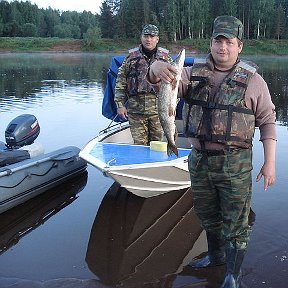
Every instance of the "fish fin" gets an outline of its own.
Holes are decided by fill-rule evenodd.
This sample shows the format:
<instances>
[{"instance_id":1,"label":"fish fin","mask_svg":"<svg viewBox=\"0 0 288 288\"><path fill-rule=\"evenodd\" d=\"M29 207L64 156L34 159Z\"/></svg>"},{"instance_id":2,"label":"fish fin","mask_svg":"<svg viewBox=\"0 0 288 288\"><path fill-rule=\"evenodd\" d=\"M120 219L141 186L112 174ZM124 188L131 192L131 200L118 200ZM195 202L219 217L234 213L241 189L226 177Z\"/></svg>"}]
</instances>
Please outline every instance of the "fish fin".
<instances>
[{"instance_id":1,"label":"fish fin","mask_svg":"<svg viewBox=\"0 0 288 288\"><path fill-rule=\"evenodd\" d=\"M176 109L173 109L175 108L171 105L169 105L168 114L169 117L177 115L176 114Z\"/></svg>"},{"instance_id":2,"label":"fish fin","mask_svg":"<svg viewBox=\"0 0 288 288\"><path fill-rule=\"evenodd\" d=\"M174 78L172 82L171 83L172 89L173 91L176 87L177 83L177 79Z\"/></svg>"},{"instance_id":3,"label":"fish fin","mask_svg":"<svg viewBox=\"0 0 288 288\"><path fill-rule=\"evenodd\" d=\"M174 153L178 159L179 155L178 150L176 146L169 143L168 142L167 149L167 155L170 156Z\"/></svg>"},{"instance_id":4,"label":"fish fin","mask_svg":"<svg viewBox=\"0 0 288 288\"><path fill-rule=\"evenodd\" d=\"M175 126L174 141L174 143L172 143L168 141L167 148L167 155L170 156L174 153L177 157L178 159L179 155L178 150L176 144L175 144L178 137L178 133L176 125Z\"/></svg>"}]
</instances>

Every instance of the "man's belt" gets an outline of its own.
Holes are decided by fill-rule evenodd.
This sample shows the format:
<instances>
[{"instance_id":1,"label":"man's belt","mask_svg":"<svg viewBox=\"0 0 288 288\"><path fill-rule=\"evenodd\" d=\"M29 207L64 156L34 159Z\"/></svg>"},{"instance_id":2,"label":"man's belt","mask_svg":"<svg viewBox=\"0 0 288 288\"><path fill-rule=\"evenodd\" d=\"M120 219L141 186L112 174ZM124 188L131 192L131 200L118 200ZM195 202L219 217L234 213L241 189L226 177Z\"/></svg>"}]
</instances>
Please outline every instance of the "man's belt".
<instances>
[{"instance_id":1,"label":"man's belt","mask_svg":"<svg viewBox=\"0 0 288 288\"><path fill-rule=\"evenodd\" d=\"M230 152L234 152L238 150L239 151L243 149L246 149L244 148L228 148L216 150L199 150L195 148L195 151L198 153L200 153L209 157L210 156L219 156L224 155Z\"/></svg>"}]
</instances>

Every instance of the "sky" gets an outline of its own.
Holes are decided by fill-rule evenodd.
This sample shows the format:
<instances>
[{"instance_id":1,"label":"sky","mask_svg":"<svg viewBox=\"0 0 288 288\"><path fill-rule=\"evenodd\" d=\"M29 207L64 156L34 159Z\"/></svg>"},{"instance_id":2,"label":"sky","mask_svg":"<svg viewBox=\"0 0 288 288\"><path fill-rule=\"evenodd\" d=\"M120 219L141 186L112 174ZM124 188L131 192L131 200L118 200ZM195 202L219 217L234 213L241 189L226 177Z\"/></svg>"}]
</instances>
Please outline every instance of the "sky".
<instances>
[{"instance_id":1,"label":"sky","mask_svg":"<svg viewBox=\"0 0 288 288\"><path fill-rule=\"evenodd\" d=\"M100 7L102 3L102 0L50 0L30 0L31 4L35 4L40 8L48 8L49 6L53 9L57 9L61 11L74 11L81 12L85 10L87 11L91 11L93 14L98 13L99 15L100 11Z\"/></svg>"}]
</instances>

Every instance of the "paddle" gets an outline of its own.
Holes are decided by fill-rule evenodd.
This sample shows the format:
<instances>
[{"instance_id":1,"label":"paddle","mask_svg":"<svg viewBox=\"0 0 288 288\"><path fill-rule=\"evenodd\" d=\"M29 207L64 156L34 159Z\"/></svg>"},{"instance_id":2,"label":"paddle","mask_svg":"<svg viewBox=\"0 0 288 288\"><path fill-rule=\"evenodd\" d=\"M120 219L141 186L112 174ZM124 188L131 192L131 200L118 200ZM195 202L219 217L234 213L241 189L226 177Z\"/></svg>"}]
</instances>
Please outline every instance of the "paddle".
<instances>
[{"instance_id":1,"label":"paddle","mask_svg":"<svg viewBox=\"0 0 288 288\"><path fill-rule=\"evenodd\" d=\"M30 167L40 164L47 161L61 161L69 159L75 157L79 154L80 149L76 147L68 147L71 149L64 151L62 149L58 151L62 151L60 152L55 155L52 155L48 156L49 154L47 156L36 161L31 161L31 159L29 159L29 163L27 163L11 169L7 168L3 167L5 168L0 169L0 177L10 175L13 173L24 169Z\"/></svg>"}]
</instances>

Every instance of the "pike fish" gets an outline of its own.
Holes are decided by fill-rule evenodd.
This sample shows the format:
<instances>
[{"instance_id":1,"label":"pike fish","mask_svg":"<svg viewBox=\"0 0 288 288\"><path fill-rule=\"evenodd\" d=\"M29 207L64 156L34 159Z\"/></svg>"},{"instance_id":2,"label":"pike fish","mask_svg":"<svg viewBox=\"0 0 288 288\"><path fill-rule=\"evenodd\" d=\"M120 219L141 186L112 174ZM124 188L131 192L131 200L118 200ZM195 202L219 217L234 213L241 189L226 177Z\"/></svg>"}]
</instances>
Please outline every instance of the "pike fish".
<instances>
[{"instance_id":1,"label":"pike fish","mask_svg":"<svg viewBox=\"0 0 288 288\"><path fill-rule=\"evenodd\" d=\"M158 113L161 125L168 143L167 144L167 151L168 157L174 153L178 158L178 150L176 144L177 135L177 131L175 123L176 112L177 100L179 81L181 77L181 72L184 64L185 56L185 49L182 49L179 53L175 59L173 64L177 68L178 72L177 76L172 83L166 83L162 81L161 82L158 95Z\"/></svg>"}]
</instances>

